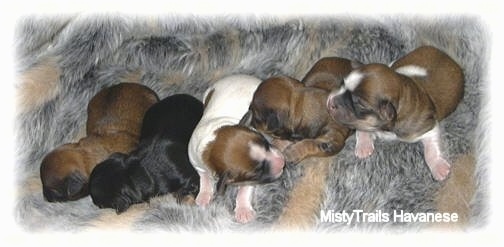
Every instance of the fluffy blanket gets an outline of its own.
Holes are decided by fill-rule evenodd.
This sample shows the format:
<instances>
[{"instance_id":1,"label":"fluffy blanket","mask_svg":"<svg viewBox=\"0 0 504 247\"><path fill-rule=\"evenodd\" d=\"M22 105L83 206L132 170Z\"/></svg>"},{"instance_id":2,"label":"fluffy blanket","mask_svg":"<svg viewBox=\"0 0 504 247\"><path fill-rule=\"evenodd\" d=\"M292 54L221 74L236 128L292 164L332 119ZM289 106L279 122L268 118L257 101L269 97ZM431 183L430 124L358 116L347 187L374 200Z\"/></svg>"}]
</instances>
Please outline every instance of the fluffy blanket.
<instances>
[{"instance_id":1,"label":"fluffy blanket","mask_svg":"<svg viewBox=\"0 0 504 247\"><path fill-rule=\"evenodd\" d=\"M331 232L346 230L373 230L416 231L441 225L466 229L485 225L487 208L486 166L487 162L484 106L485 100L487 53L487 39L485 27L478 19L468 16L426 18L382 17L355 18L335 16L289 17L218 16L214 17L169 16L71 15L67 16L29 16L19 20L16 35L17 70L19 74L16 123L17 144L16 177L18 190L15 209L17 222L28 231L66 231L79 232L87 229L120 228L135 231L270 231L278 229L304 229L308 231ZM50 203L43 199L39 174L39 166L44 155L61 144L78 140L84 134L87 102L101 89L122 82L136 82L149 86L162 97L182 92L201 97L208 85L228 74L245 73L264 79L274 75L287 75L300 79L319 58L327 56L340 56L368 63L375 62L387 64L421 45L432 45L444 51L460 64L465 74L465 95L457 110L441 123L443 152L453 165L452 175L444 182L434 181L423 159L423 149L420 143L410 144L395 142L377 141L375 153L369 158L360 160L354 156L355 136L349 138L344 149L333 158L309 159L297 165L287 167L281 178L275 182L257 187L253 203L257 213L256 219L248 224L238 224L233 218L235 188L231 188L205 209L190 205L179 205L171 195L155 197L149 203L137 204L119 216L113 210L96 208L89 197L74 202ZM403 221L391 217L398 212L419 216L424 213L456 213L459 219L450 223ZM335 215L345 213L369 213L366 219L347 221L340 220Z\"/></svg>"}]
</instances>

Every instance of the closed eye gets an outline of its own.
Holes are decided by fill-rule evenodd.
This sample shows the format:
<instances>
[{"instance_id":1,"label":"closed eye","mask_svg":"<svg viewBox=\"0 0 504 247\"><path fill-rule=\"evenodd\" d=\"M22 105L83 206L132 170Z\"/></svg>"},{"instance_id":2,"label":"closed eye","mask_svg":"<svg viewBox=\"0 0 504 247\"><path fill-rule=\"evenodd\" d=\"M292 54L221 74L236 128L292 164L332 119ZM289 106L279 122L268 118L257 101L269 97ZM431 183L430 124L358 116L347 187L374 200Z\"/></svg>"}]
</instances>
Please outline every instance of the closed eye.
<instances>
[{"instance_id":1,"label":"closed eye","mask_svg":"<svg viewBox=\"0 0 504 247\"><path fill-rule=\"evenodd\" d=\"M360 97L354 95L353 94L351 98L352 100L352 104L356 114L361 115L361 116L364 115L372 114L374 112L370 110L369 110L365 103L364 102Z\"/></svg>"}]
</instances>

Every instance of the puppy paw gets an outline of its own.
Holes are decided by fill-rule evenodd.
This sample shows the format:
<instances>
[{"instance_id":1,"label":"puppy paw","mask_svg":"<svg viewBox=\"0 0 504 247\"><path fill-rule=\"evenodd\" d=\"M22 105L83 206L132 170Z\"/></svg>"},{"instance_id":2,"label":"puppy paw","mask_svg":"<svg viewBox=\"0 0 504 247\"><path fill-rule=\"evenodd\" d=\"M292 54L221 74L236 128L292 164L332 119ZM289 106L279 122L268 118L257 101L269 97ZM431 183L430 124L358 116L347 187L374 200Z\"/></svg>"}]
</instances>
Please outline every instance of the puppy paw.
<instances>
[{"instance_id":1,"label":"puppy paw","mask_svg":"<svg viewBox=\"0 0 504 247\"><path fill-rule=\"evenodd\" d=\"M255 216L255 210L249 207L236 207L235 210L235 219L240 223L247 223L251 221Z\"/></svg>"},{"instance_id":2,"label":"puppy paw","mask_svg":"<svg viewBox=\"0 0 504 247\"><path fill-rule=\"evenodd\" d=\"M374 146L372 142L368 142L364 143L358 143L358 145L356 145L355 151L355 155L359 158L361 159L369 157L374 151Z\"/></svg>"},{"instance_id":3,"label":"puppy paw","mask_svg":"<svg viewBox=\"0 0 504 247\"><path fill-rule=\"evenodd\" d=\"M428 165L434 178L439 181L442 181L446 179L450 172L450 165L447 161L442 158L439 158L430 162L432 163Z\"/></svg>"},{"instance_id":4,"label":"puppy paw","mask_svg":"<svg viewBox=\"0 0 504 247\"><path fill-rule=\"evenodd\" d=\"M197 196L195 202L198 206L202 207L206 207L210 202L212 198L212 193L208 192L199 192Z\"/></svg>"},{"instance_id":5,"label":"puppy paw","mask_svg":"<svg viewBox=\"0 0 504 247\"><path fill-rule=\"evenodd\" d=\"M299 163L300 159L300 154L292 145L290 146L284 150L283 155L284 155L285 163L290 164L295 164Z\"/></svg>"},{"instance_id":6,"label":"puppy paw","mask_svg":"<svg viewBox=\"0 0 504 247\"><path fill-rule=\"evenodd\" d=\"M359 158L363 159L368 157L372 154L374 150L374 146L373 139L370 133L366 132L358 131L356 133L356 140L355 155Z\"/></svg>"}]
</instances>

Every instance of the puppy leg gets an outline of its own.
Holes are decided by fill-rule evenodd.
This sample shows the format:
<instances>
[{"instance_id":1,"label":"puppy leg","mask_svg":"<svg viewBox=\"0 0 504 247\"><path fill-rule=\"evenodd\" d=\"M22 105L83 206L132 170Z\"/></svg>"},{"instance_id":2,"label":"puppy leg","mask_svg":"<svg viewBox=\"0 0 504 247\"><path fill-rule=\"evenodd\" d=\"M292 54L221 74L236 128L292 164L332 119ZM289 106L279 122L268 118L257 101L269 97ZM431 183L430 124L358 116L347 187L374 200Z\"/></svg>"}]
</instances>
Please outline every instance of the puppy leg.
<instances>
[{"instance_id":1,"label":"puppy leg","mask_svg":"<svg viewBox=\"0 0 504 247\"><path fill-rule=\"evenodd\" d=\"M283 153L286 161L288 163L294 164L298 163L308 157L313 156L326 156L320 147L321 143L315 140L311 139L305 139L295 143L289 146L285 149Z\"/></svg>"},{"instance_id":2,"label":"puppy leg","mask_svg":"<svg viewBox=\"0 0 504 247\"><path fill-rule=\"evenodd\" d=\"M198 206L205 207L208 205L212 198L214 193L214 181L209 172L198 172L198 173L200 177L200 189L195 201Z\"/></svg>"},{"instance_id":3,"label":"puppy leg","mask_svg":"<svg viewBox=\"0 0 504 247\"><path fill-rule=\"evenodd\" d=\"M248 185L246 186L240 186L238 192L236 200L235 214L235 218L238 222L243 223L247 223L251 221L254 217L255 216L255 212L252 206L251 202L252 200L253 186Z\"/></svg>"},{"instance_id":4,"label":"puppy leg","mask_svg":"<svg viewBox=\"0 0 504 247\"><path fill-rule=\"evenodd\" d=\"M424 154L425 160L430 169L433 176L436 180L441 181L445 179L449 175L450 171L450 164L443 158L442 158L439 146L439 134L437 126L426 136L422 138L422 142L424 146Z\"/></svg>"},{"instance_id":5,"label":"puppy leg","mask_svg":"<svg viewBox=\"0 0 504 247\"><path fill-rule=\"evenodd\" d=\"M289 146L283 151L286 161L286 162L294 164L298 163L303 160L310 157L325 157L333 155L340 151L343 146L344 140L342 143L338 142L328 141L316 139L305 139Z\"/></svg>"},{"instance_id":6,"label":"puppy leg","mask_svg":"<svg viewBox=\"0 0 504 247\"><path fill-rule=\"evenodd\" d=\"M357 130L356 133L356 141L355 154L357 157L362 159L368 157L373 153L374 149L373 137L372 137L371 133Z\"/></svg>"},{"instance_id":7,"label":"puppy leg","mask_svg":"<svg viewBox=\"0 0 504 247\"><path fill-rule=\"evenodd\" d=\"M294 143L292 142L287 140L279 139L273 139L271 143L271 144L277 148L281 151L283 151L290 145Z\"/></svg>"}]
</instances>

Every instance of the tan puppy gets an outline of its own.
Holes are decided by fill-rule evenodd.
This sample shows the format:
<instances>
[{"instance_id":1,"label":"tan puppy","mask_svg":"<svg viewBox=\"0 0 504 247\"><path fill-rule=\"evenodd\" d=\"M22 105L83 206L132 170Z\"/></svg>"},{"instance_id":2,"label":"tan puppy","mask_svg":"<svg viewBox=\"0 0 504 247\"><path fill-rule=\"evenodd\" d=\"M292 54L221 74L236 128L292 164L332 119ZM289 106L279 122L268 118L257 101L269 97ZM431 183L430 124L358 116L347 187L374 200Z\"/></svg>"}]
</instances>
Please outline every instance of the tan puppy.
<instances>
[{"instance_id":1,"label":"tan puppy","mask_svg":"<svg viewBox=\"0 0 504 247\"><path fill-rule=\"evenodd\" d=\"M245 223L253 219L255 212L252 206L253 184L269 183L281 176L285 162L281 152L270 144L261 134L249 128L238 125L241 119L248 109L254 92L261 81L254 77L246 75L232 75L223 78L213 84L205 93L204 99L205 107L202 119L196 127L190 139L188 152L190 161L197 171L200 177L200 190L195 201L198 205L204 207L209 204L214 194L214 187L215 183L218 191L222 193L227 185L233 184L240 185L236 200L235 217L238 222Z\"/></svg>"},{"instance_id":2,"label":"tan puppy","mask_svg":"<svg viewBox=\"0 0 504 247\"><path fill-rule=\"evenodd\" d=\"M287 146L283 151L286 161L290 163L298 163L306 158L314 156L321 157L330 156L335 154L343 148L346 139L350 134L350 130L337 122L332 121L325 106L329 92L323 89L311 87L306 87L300 82L292 78L284 76L273 77L263 81L256 91L254 97L244 121L260 131L278 140L285 140L289 143L277 146Z\"/></svg>"},{"instance_id":3,"label":"tan puppy","mask_svg":"<svg viewBox=\"0 0 504 247\"><path fill-rule=\"evenodd\" d=\"M122 83L103 90L93 97L88 105L88 116L86 128L87 136L74 143L65 144L48 153L41 163L40 174L43 186L43 194L48 202L75 200L88 195L88 180L93 168L111 154L116 152L127 153L133 150L138 143L143 116L149 107L158 101L156 93L147 87L132 83Z\"/></svg>"},{"instance_id":4,"label":"tan puppy","mask_svg":"<svg viewBox=\"0 0 504 247\"><path fill-rule=\"evenodd\" d=\"M438 122L454 111L463 96L464 78L462 70L456 62L443 52L433 47L425 46L415 50L393 63L390 67L380 64L371 64L360 67L345 78L343 86L331 93L327 103L330 112L334 119L349 127L357 130L356 155L361 158L371 155L374 149L373 140L376 136L388 139L397 139L408 142L422 141L425 149L425 159L435 179L442 180L448 176L450 169L450 165L441 155L439 144L439 131Z\"/></svg>"}]
</instances>

